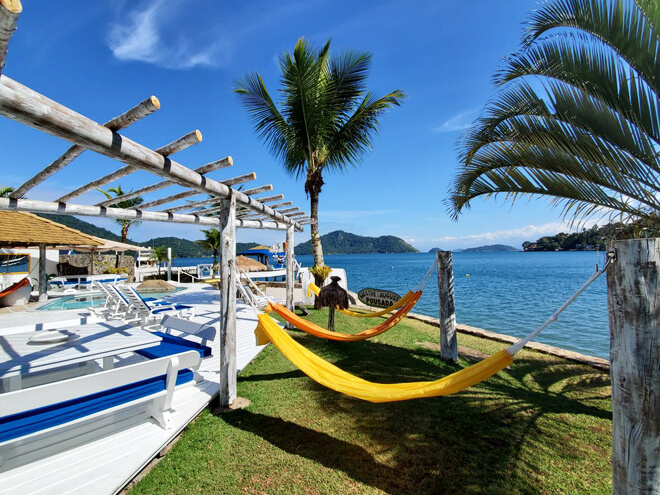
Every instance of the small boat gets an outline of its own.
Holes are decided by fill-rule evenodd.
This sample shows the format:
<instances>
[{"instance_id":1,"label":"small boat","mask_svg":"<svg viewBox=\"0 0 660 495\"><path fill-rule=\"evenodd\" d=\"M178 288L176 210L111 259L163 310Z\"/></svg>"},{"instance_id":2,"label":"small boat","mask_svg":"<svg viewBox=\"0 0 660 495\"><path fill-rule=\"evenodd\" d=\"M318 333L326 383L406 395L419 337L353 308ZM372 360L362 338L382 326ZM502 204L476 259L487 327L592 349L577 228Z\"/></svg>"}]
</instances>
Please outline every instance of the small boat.
<instances>
[{"instance_id":1,"label":"small boat","mask_svg":"<svg viewBox=\"0 0 660 495\"><path fill-rule=\"evenodd\" d=\"M29 301L31 290L31 285L29 279L27 277L5 288L0 291L0 307L7 307L19 304L25 304Z\"/></svg>"}]
</instances>

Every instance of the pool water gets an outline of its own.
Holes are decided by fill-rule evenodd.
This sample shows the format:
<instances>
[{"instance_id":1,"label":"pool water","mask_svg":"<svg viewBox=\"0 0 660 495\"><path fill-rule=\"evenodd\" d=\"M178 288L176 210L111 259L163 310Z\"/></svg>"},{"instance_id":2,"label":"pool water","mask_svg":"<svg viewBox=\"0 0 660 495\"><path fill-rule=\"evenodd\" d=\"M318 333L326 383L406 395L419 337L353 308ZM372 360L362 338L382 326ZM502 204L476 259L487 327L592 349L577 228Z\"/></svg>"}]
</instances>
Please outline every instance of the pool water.
<instances>
[{"instance_id":1,"label":"pool water","mask_svg":"<svg viewBox=\"0 0 660 495\"><path fill-rule=\"evenodd\" d=\"M82 309L93 307L99 307L105 305L105 297L100 293L92 293L83 295L70 295L60 297L36 309L39 311L56 311ZM142 297L149 298L165 299L169 296L186 289L183 286L170 292L159 292L141 293Z\"/></svg>"}]
</instances>

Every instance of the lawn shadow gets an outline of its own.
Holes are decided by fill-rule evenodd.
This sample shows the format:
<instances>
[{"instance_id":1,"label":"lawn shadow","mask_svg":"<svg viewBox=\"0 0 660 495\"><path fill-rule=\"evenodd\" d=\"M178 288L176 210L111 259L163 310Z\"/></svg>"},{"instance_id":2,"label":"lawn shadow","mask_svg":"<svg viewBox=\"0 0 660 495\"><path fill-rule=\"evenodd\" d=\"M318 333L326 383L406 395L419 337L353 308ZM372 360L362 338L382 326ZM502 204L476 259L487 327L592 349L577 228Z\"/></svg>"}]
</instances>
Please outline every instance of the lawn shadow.
<instances>
[{"instance_id":1,"label":"lawn shadow","mask_svg":"<svg viewBox=\"0 0 660 495\"><path fill-rule=\"evenodd\" d=\"M331 435L286 420L248 411L222 418L237 428L248 430L287 452L344 472L355 480L389 493L510 493L512 489L519 493L537 493L543 490L542 478L536 475L544 466L535 464L537 457L521 456L521 449L554 448L553 439L539 427L539 421L547 415L559 416L584 415L602 419L611 419L611 412L603 406L602 388L609 383L606 375L585 366L523 355L508 369L474 387L453 396L375 404L355 399L328 389L310 380L306 388L309 397L325 415L336 418L341 427ZM442 362L437 355L423 349L410 349L373 341L346 343L331 342L295 332L295 339L310 350L326 358L341 369L370 381L385 383L437 380L468 365ZM295 371L247 376L239 380L253 382L302 377L302 372ZM375 453L386 456L386 462L376 460ZM557 445L557 455L561 457L561 445Z\"/></svg>"}]
</instances>

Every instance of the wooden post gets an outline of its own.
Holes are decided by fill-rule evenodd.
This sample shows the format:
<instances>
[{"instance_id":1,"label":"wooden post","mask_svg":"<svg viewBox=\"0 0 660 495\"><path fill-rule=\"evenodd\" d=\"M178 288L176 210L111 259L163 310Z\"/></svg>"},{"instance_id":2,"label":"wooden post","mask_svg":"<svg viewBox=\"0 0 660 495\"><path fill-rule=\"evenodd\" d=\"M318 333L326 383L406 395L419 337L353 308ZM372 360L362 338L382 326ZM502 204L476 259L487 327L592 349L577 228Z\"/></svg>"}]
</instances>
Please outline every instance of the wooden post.
<instances>
[{"instance_id":1,"label":"wooden post","mask_svg":"<svg viewBox=\"0 0 660 495\"><path fill-rule=\"evenodd\" d=\"M46 257L46 248L45 244L39 244L39 302L47 301L48 297L47 292L48 285L47 280Z\"/></svg>"},{"instance_id":2,"label":"wooden post","mask_svg":"<svg viewBox=\"0 0 660 495\"><path fill-rule=\"evenodd\" d=\"M234 194L230 193L229 199L221 200L223 208L219 216L220 220L221 240L221 287L220 322L220 407L228 407L236 398L236 295L235 264L236 247L235 238L235 223L236 201Z\"/></svg>"},{"instance_id":3,"label":"wooden post","mask_svg":"<svg viewBox=\"0 0 660 495\"><path fill-rule=\"evenodd\" d=\"M455 308L454 289L453 261L451 252L437 252L437 266L440 328L440 345L441 359L454 362L458 360Z\"/></svg>"},{"instance_id":4,"label":"wooden post","mask_svg":"<svg viewBox=\"0 0 660 495\"><path fill-rule=\"evenodd\" d=\"M288 226L286 233L286 306L290 311L294 311L294 293L295 281L294 270L295 266L294 255L294 230L293 226Z\"/></svg>"},{"instance_id":5,"label":"wooden post","mask_svg":"<svg viewBox=\"0 0 660 495\"><path fill-rule=\"evenodd\" d=\"M8 49L8 45L12 35L16 29L17 20L22 10L22 6L20 0L0 0L0 75L5 65L5 60Z\"/></svg>"},{"instance_id":6,"label":"wooden post","mask_svg":"<svg viewBox=\"0 0 660 495\"><path fill-rule=\"evenodd\" d=\"M616 259L607 274L607 290L611 344L611 371L613 415L613 494L660 494L660 293L659 289L660 271L660 239L637 239L615 242Z\"/></svg>"},{"instance_id":7,"label":"wooden post","mask_svg":"<svg viewBox=\"0 0 660 495\"><path fill-rule=\"evenodd\" d=\"M167 276L167 281L169 282L171 281L172 273L172 248L168 246L167 251L168 260L167 271L168 269Z\"/></svg>"}]
</instances>

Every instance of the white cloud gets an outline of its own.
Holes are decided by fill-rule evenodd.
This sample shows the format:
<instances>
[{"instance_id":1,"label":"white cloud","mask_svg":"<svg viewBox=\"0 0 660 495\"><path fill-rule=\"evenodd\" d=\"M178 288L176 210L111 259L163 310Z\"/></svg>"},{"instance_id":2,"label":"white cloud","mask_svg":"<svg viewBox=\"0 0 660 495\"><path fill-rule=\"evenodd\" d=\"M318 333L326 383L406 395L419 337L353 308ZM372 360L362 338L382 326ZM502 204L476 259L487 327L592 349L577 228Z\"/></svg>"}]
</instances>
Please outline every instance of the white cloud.
<instances>
[{"instance_id":1,"label":"white cloud","mask_svg":"<svg viewBox=\"0 0 660 495\"><path fill-rule=\"evenodd\" d=\"M441 125L434 130L437 132L451 132L463 130L469 128L478 114L478 110L473 109L458 114L447 120Z\"/></svg>"},{"instance_id":2,"label":"white cloud","mask_svg":"<svg viewBox=\"0 0 660 495\"><path fill-rule=\"evenodd\" d=\"M182 2L159 0L150 0L131 11L124 12L121 20L110 24L106 41L115 58L124 61L139 61L170 69L188 69L198 66L215 66L220 64L226 56L222 39L212 39L208 29L182 30L177 20L179 8L186 8Z\"/></svg>"}]
</instances>

